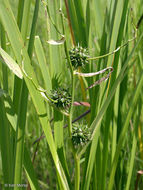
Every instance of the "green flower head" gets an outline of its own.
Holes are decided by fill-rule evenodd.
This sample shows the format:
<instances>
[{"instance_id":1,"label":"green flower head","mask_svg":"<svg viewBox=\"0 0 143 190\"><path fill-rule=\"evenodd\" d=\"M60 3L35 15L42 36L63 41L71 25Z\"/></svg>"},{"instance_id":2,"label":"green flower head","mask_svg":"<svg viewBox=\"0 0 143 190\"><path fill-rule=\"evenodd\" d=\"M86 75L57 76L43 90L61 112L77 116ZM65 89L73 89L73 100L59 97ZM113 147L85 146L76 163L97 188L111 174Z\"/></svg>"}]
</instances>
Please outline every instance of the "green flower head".
<instances>
[{"instance_id":1,"label":"green flower head","mask_svg":"<svg viewBox=\"0 0 143 190\"><path fill-rule=\"evenodd\" d=\"M87 58L89 57L87 49L82 47L78 45L78 46L75 47L70 50L69 53L70 58L72 66L75 68L73 69L77 69L78 67L82 67L86 65L86 64L89 63L88 59Z\"/></svg>"},{"instance_id":2,"label":"green flower head","mask_svg":"<svg viewBox=\"0 0 143 190\"><path fill-rule=\"evenodd\" d=\"M91 133L88 127L86 126L88 125L79 124L81 125L77 124L73 124L72 129L72 141L75 146L82 145L83 145L89 141L91 136Z\"/></svg>"},{"instance_id":3,"label":"green flower head","mask_svg":"<svg viewBox=\"0 0 143 190\"><path fill-rule=\"evenodd\" d=\"M68 91L67 89L62 88L59 88L51 90L51 93L50 98L54 100L56 102L54 103L57 108L62 110L66 110L65 111L70 107L71 103L71 96Z\"/></svg>"}]
</instances>

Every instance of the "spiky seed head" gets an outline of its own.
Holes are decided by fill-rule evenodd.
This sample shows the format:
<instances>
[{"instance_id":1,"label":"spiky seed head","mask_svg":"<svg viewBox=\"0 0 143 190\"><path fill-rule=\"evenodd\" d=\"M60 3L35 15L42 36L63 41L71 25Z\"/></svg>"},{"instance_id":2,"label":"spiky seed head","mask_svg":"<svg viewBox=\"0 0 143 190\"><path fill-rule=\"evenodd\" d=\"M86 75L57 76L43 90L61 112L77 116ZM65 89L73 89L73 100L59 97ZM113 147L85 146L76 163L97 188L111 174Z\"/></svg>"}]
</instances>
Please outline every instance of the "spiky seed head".
<instances>
[{"instance_id":1,"label":"spiky seed head","mask_svg":"<svg viewBox=\"0 0 143 190\"><path fill-rule=\"evenodd\" d=\"M88 125L78 124L73 124L72 129L72 141L75 146L83 145L87 143L90 139L91 135L91 133L88 127L86 126Z\"/></svg>"},{"instance_id":2,"label":"spiky seed head","mask_svg":"<svg viewBox=\"0 0 143 190\"><path fill-rule=\"evenodd\" d=\"M71 104L71 96L69 92L68 93L68 89L62 88L59 87L59 88L51 90L51 93L50 98L54 100L56 102L54 103L57 108L60 109L67 111Z\"/></svg>"},{"instance_id":3,"label":"spiky seed head","mask_svg":"<svg viewBox=\"0 0 143 190\"><path fill-rule=\"evenodd\" d=\"M86 64L90 62L88 60L87 58L89 57L87 48L84 48L78 45L78 46L75 47L70 50L69 52L71 63L75 70L76 69L79 67L82 67L86 65Z\"/></svg>"}]
</instances>

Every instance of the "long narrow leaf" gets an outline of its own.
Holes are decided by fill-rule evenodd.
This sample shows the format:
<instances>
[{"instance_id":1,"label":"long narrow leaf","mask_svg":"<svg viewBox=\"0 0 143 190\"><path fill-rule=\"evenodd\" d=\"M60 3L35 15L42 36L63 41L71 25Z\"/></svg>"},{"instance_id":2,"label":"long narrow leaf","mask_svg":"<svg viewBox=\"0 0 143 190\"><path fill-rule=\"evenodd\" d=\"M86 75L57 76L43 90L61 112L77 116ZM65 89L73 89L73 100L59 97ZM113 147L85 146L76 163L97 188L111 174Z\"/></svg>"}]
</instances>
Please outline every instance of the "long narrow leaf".
<instances>
[{"instance_id":1,"label":"long narrow leaf","mask_svg":"<svg viewBox=\"0 0 143 190\"><path fill-rule=\"evenodd\" d=\"M1 5L0 13L0 17L6 30L14 52L19 65L21 64L21 50L23 50L23 56L25 59L24 64L26 72L31 76L32 75L33 80L36 81L33 71L32 67L31 67L29 58L25 48L24 45L22 38L19 31L13 15L8 2L7 0L5 1L0 0L0 7ZM56 168L59 175L64 189L68 189L68 185L63 171L57 155L55 147L51 130L48 120L45 116L46 116L46 111L43 98L42 98L40 93L35 89L29 80L25 76L25 80L31 96L37 112L39 116L40 121L44 131L48 143L51 151Z\"/></svg>"}]
</instances>

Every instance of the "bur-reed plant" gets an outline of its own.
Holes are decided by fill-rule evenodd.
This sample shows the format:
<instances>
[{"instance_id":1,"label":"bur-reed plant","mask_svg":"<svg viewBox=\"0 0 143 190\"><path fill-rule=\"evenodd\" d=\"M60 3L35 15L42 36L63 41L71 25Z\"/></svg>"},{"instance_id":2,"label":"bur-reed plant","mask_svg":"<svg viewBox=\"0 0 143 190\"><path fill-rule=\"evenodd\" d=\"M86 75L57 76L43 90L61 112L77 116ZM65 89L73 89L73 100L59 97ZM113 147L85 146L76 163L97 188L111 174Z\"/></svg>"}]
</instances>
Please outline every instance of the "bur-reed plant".
<instances>
[{"instance_id":1,"label":"bur-reed plant","mask_svg":"<svg viewBox=\"0 0 143 190\"><path fill-rule=\"evenodd\" d=\"M127 189L142 189L142 165L143 161L142 138L142 86L143 82L142 29L142 5L140 1L132 2L128 0L113 1L83 0L74 1L68 0L53 1L41 0L21 0L17 1L0 0L0 28L1 32L0 63L0 131L0 189L19 189L23 186L26 190L33 189L66 189L84 190L93 189L98 190Z\"/></svg>"}]
</instances>

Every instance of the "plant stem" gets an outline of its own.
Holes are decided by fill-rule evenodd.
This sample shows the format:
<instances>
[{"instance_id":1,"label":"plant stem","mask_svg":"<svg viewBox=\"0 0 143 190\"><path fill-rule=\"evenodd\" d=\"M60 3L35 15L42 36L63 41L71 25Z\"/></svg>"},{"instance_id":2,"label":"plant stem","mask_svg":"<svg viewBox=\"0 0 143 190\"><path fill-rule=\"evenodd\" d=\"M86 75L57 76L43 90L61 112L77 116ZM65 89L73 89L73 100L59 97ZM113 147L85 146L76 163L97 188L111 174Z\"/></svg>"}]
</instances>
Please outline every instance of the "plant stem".
<instances>
[{"instance_id":1,"label":"plant stem","mask_svg":"<svg viewBox=\"0 0 143 190\"><path fill-rule=\"evenodd\" d=\"M73 108L74 97L75 81L75 76L73 75L73 71L71 72L72 84L72 91L71 96L72 94L72 100L69 112L68 123L68 127L69 135L71 142L72 153L73 153L75 164L75 190L79 190L80 180L80 158L78 156L74 146L72 142L72 124Z\"/></svg>"},{"instance_id":2,"label":"plant stem","mask_svg":"<svg viewBox=\"0 0 143 190\"><path fill-rule=\"evenodd\" d=\"M70 139L71 149L74 157L75 167L75 190L79 190L80 180L80 158L78 156L74 146L72 142L72 124L73 108L74 96L75 90L74 92L75 86L75 78L73 70L70 59L67 47L67 44L65 40L64 47L66 56L68 64L70 69L71 79L72 87L71 94L72 98L71 105L69 110L68 125L68 130ZM63 14L61 10L61 18L63 30L64 35L65 33L65 29L64 27Z\"/></svg>"},{"instance_id":3,"label":"plant stem","mask_svg":"<svg viewBox=\"0 0 143 190\"><path fill-rule=\"evenodd\" d=\"M74 160L75 158L75 190L79 190L80 184L80 159L77 155L77 154L76 152L75 156Z\"/></svg>"},{"instance_id":4,"label":"plant stem","mask_svg":"<svg viewBox=\"0 0 143 190\"><path fill-rule=\"evenodd\" d=\"M125 46L129 44L127 43L134 41L137 37L137 35L135 35L135 37L131 39L130 38L127 42L120 46L118 48L111 52L100 56L95 57L91 57L87 59L89 60L95 60L109 56L115 53ZM137 34L137 31L136 32Z\"/></svg>"},{"instance_id":5,"label":"plant stem","mask_svg":"<svg viewBox=\"0 0 143 190\"><path fill-rule=\"evenodd\" d=\"M84 83L83 79L81 75L78 75L80 82L82 92L83 100L86 101L87 101L86 97L86 93L84 85ZM81 73L80 67L78 70L79 73Z\"/></svg>"},{"instance_id":6,"label":"plant stem","mask_svg":"<svg viewBox=\"0 0 143 190\"><path fill-rule=\"evenodd\" d=\"M68 121L69 127L69 134L71 139L72 135L72 123L73 109L74 95L75 81L75 76L73 75L73 71L71 74L72 82L72 90L71 95L72 97L71 104L69 112L69 123Z\"/></svg>"}]
</instances>

